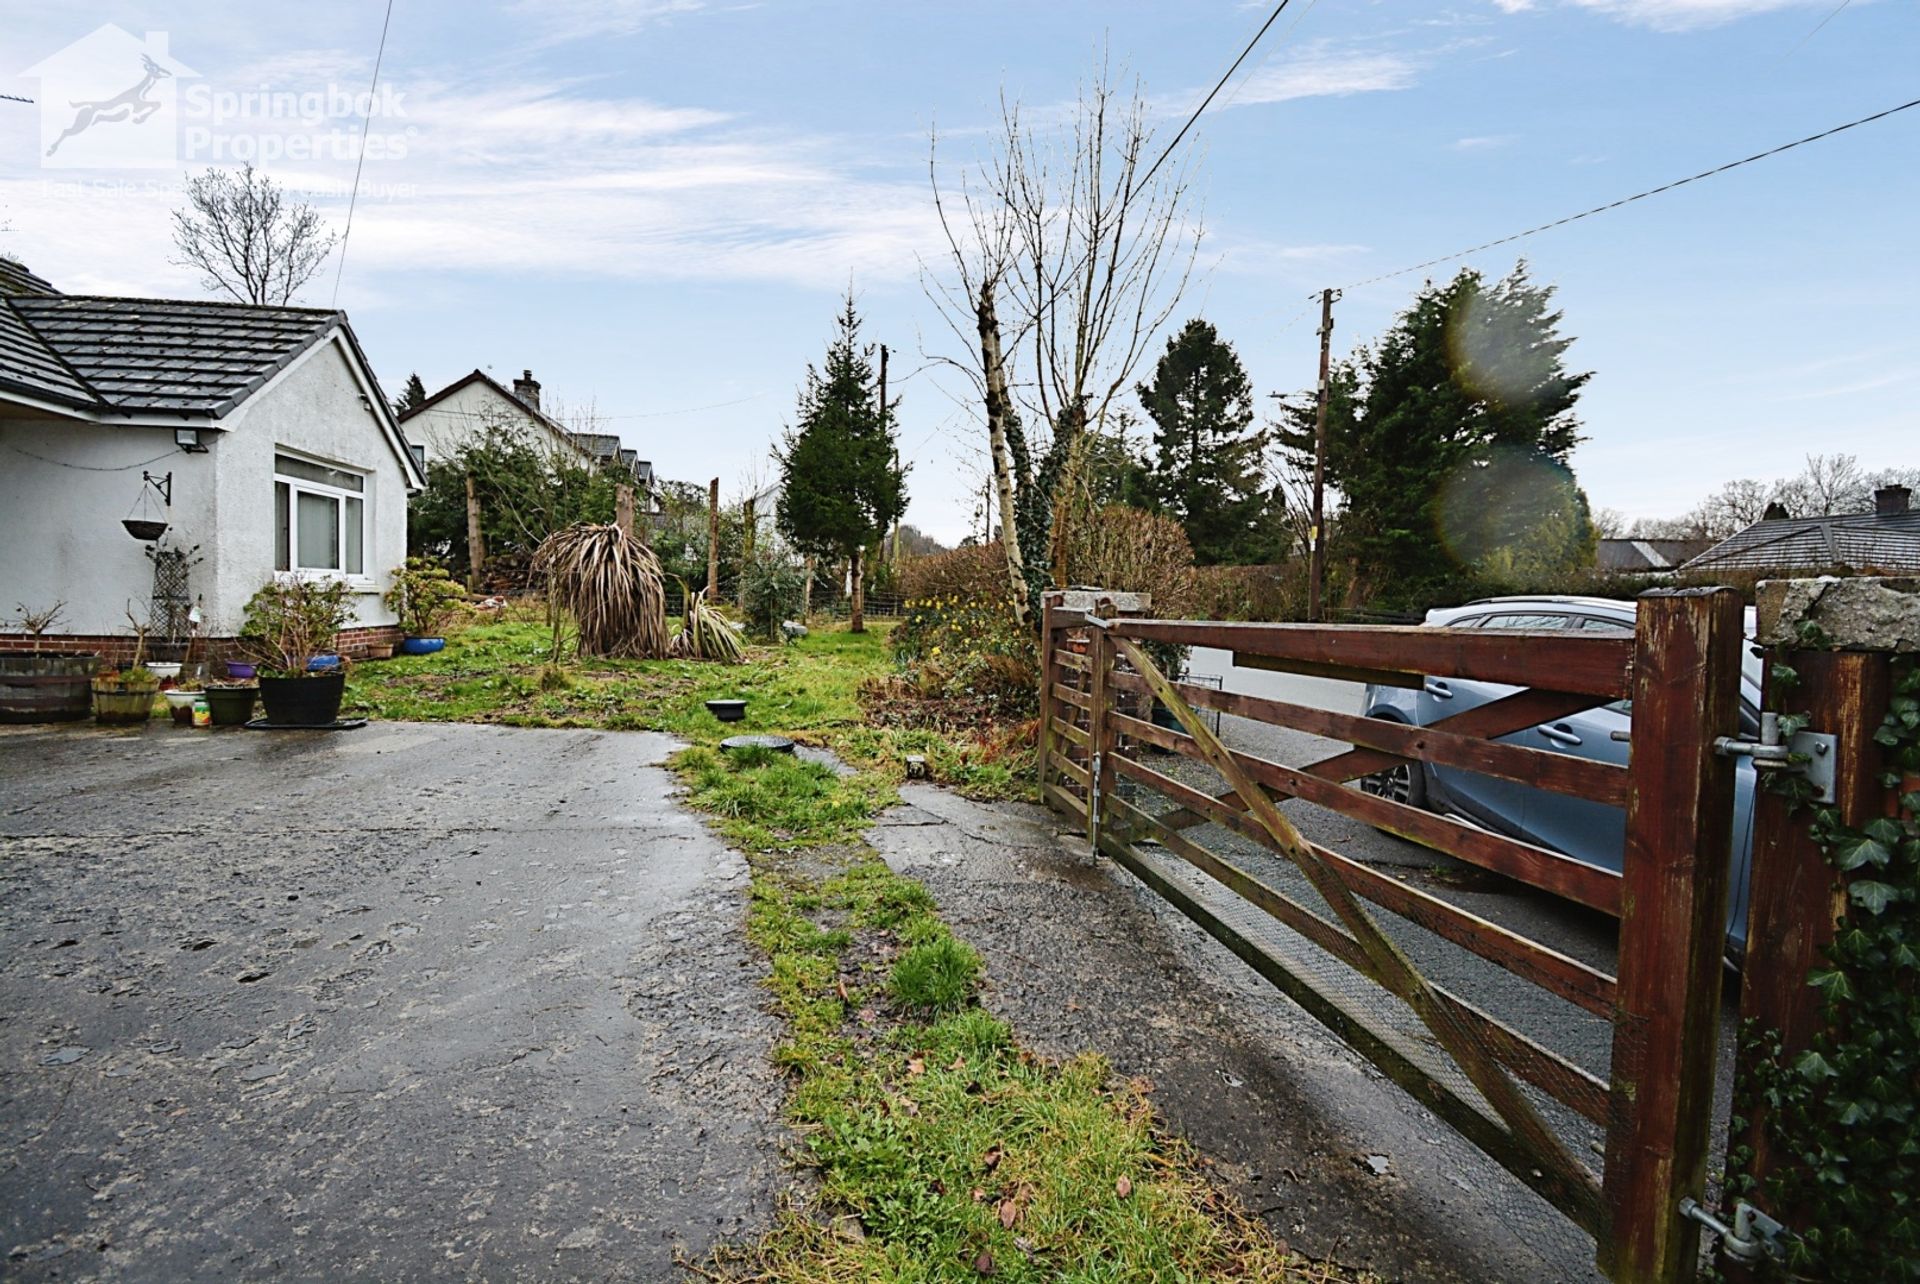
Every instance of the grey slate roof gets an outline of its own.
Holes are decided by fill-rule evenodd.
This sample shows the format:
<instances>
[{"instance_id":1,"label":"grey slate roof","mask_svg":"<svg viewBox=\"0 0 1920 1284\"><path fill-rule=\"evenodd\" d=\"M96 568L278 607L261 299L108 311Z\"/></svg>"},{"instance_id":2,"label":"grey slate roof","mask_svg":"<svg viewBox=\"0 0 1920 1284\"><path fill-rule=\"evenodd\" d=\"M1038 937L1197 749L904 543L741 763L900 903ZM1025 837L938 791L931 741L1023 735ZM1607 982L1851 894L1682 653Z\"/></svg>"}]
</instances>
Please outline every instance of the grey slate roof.
<instances>
[{"instance_id":1,"label":"grey slate roof","mask_svg":"<svg viewBox=\"0 0 1920 1284\"><path fill-rule=\"evenodd\" d=\"M0 256L0 296L29 294L48 295L59 293L52 285L16 260Z\"/></svg>"},{"instance_id":2,"label":"grey slate roof","mask_svg":"<svg viewBox=\"0 0 1920 1284\"><path fill-rule=\"evenodd\" d=\"M0 304L0 383L9 383L38 396L64 403L90 405L96 400L95 395L22 318L9 307Z\"/></svg>"},{"instance_id":3,"label":"grey slate roof","mask_svg":"<svg viewBox=\"0 0 1920 1284\"><path fill-rule=\"evenodd\" d=\"M344 314L326 310L192 301L56 295L0 297L0 385L105 412L154 412L222 416L344 320Z\"/></svg>"},{"instance_id":4,"label":"grey slate roof","mask_svg":"<svg viewBox=\"0 0 1920 1284\"><path fill-rule=\"evenodd\" d=\"M1920 510L1891 513L1868 513L1842 516L1765 520L1751 525L1689 561L1683 569L1711 571L1750 570L1767 571L1848 569L1911 573L1920 572Z\"/></svg>"},{"instance_id":5,"label":"grey slate roof","mask_svg":"<svg viewBox=\"0 0 1920 1284\"><path fill-rule=\"evenodd\" d=\"M1603 538L1597 542L1597 567L1604 571L1628 573L1672 570L1706 550L1714 542L1708 539L1649 539Z\"/></svg>"}]
</instances>

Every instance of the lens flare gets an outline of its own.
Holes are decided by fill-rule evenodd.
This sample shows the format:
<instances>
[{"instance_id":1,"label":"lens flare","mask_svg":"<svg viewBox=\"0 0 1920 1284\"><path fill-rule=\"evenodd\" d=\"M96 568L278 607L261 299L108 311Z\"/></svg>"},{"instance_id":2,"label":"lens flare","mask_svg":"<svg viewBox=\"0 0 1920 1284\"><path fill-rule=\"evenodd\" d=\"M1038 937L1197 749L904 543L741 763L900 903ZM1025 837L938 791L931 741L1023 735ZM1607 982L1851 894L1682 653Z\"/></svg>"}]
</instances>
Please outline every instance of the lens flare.
<instances>
[{"instance_id":1,"label":"lens flare","mask_svg":"<svg viewBox=\"0 0 1920 1284\"><path fill-rule=\"evenodd\" d=\"M1451 470L1442 484L1435 508L1438 538L1459 564L1495 574L1527 574L1563 568L1578 559L1585 533L1582 519L1582 498L1570 470L1550 459L1514 448L1497 446L1484 449Z\"/></svg>"}]
</instances>

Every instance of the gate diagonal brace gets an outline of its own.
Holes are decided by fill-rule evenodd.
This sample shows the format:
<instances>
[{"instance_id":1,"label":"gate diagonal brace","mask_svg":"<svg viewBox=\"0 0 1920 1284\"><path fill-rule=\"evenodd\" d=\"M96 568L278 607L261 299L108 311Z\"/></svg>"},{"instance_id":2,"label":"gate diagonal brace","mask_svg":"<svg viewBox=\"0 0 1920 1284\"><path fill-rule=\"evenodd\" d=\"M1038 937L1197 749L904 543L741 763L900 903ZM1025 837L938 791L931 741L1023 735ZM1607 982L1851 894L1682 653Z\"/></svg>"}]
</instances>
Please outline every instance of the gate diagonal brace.
<instances>
[{"instance_id":1,"label":"gate diagonal brace","mask_svg":"<svg viewBox=\"0 0 1920 1284\"><path fill-rule=\"evenodd\" d=\"M1405 1001L1519 1140L1553 1170L1563 1173L1583 1171L1499 1064L1478 1045L1403 952L1382 931L1337 873L1325 865L1263 790L1246 772L1148 656L1131 640L1108 633L1116 646L1193 739L1208 763L1224 777L1277 846L1296 865L1348 928L1366 956L1370 978ZM1106 630L1109 622L1089 617L1088 625Z\"/></svg>"}]
</instances>

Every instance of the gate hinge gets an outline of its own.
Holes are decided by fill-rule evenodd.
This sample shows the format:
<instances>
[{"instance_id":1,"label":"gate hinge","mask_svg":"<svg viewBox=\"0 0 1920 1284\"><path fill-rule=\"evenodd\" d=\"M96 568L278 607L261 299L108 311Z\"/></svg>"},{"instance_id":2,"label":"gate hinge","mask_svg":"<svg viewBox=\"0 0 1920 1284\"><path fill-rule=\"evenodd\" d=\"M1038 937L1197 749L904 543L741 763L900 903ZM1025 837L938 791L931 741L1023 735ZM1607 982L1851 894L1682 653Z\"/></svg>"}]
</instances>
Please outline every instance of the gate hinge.
<instances>
[{"instance_id":1,"label":"gate hinge","mask_svg":"<svg viewBox=\"0 0 1920 1284\"><path fill-rule=\"evenodd\" d=\"M1756 772L1796 772L1805 776L1814 789L1814 801L1829 803L1835 801L1835 783L1837 740L1832 734L1801 730L1786 738L1781 737L1778 712L1769 711L1761 713L1761 733L1758 740L1722 736L1714 742L1715 752L1722 756L1751 758Z\"/></svg>"},{"instance_id":2,"label":"gate hinge","mask_svg":"<svg viewBox=\"0 0 1920 1284\"><path fill-rule=\"evenodd\" d=\"M1788 1232L1782 1224L1745 1201L1737 1201L1734 1206L1734 1218L1731 1227L1690 1197L1681 1199L1678 1209L1681 1215L1706 1227L1720 1238L1723 1250L1733 1261L1749 1264L1768 1258L1780 1259L1783 1255Z\"/></svg>"}]
</instances>

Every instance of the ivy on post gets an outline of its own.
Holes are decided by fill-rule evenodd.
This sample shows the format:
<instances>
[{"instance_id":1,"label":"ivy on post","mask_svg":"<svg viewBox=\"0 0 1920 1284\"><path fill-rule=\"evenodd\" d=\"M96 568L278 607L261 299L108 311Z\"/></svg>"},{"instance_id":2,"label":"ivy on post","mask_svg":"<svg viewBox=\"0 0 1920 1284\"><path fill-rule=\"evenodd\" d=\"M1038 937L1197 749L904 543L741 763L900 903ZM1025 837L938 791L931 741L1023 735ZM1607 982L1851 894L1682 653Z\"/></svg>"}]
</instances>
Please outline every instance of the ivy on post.
<instances>
[{"instance_id":1,"label":"ivy on post","mask_svg":"<svg viewBox=\"0 0 1920 1284\"><path fill-rule=\"evenodd\" d=\"M1759 595L1759 638L1770 650L1765 699L1789 731L1804 728L1836 736L1833 800L1821 804L1799 774L1776 775L1756 796L1749 948L1742 1000L1742 1041L1735 1088L1736 1144L1729 1162L1729 1189L1787 1226L1786 1267L1797 1278L1827 1281L1920 1280L1920 862L1920 580L1862 578L1763 582ZM1753 1279L1729 1264L1728 1275Z\"/></svg>"}]
</instances>

